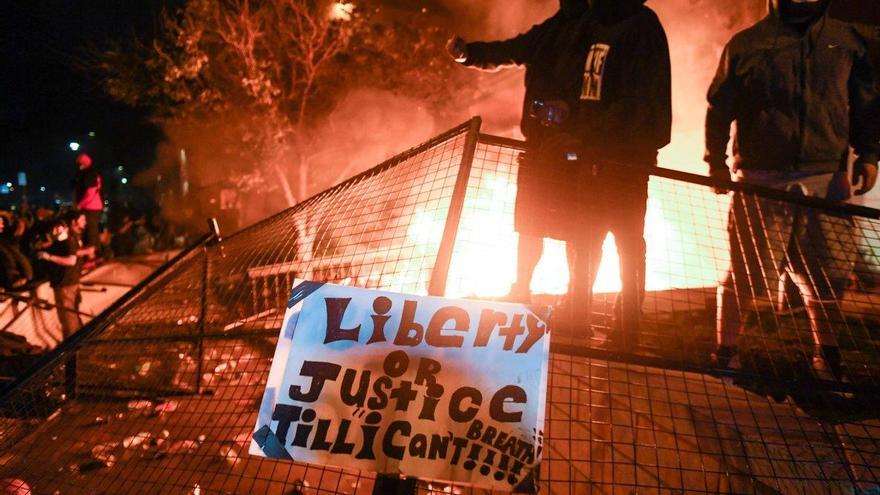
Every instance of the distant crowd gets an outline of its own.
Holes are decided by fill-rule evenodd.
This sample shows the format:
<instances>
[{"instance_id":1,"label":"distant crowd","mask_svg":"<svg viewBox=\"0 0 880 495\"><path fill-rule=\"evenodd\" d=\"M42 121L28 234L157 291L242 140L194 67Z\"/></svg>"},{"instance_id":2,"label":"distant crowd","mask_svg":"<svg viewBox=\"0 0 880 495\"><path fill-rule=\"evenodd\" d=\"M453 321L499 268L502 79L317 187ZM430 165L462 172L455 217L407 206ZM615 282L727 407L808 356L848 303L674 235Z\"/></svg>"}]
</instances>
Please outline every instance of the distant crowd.
<instances>
[{"instance_id":1,"label":"distant crowd","mask_svg":"<svg viewBox=\"0 0 880 495\"><path fill-rule=\"evenodd\" d=\"M88 223L87 218L80 210L64 207L56 210L45 208L36 209L0 210L0 289L8 291L25 290L49 279L49 264L40 259L40 253L48 250L57 240L53 238L52 230L62 224L77 237L78 242L84 242ZM84 271L90 269L96 265L116 257L148 254L152 252L173 249L181 246L181 241L172 228L157 214L146 215L134 210L126 211L110 222L99 222L97 226L97 240L93 256L87 256L82 263ZM77 224L79 217L86 217L86 225L80 232Z\"/></svg>"},{"instance_id":2,"label":"distant crowd","mask_svg":"<svg viewBox=\"0 0 880 495\"><path fill-rule=\"evenodd\" d=\"M12 293L29 291L47 280L53 289L55 307L65 339L81 327L79 280L83 272L113 257L136 255L170 249L184 244L159 215L146 216L130 210L115 210L122 213L113 216L112 228L108 228L105 219L107 212L101 176L92 165L92 158L83 152L76 159L77 171L73 186L73 206L59 209L32 209L25 204L15 211L0 211L0 292L6 292L8 297L17 297Z\"/></svg>"}]
</instances>

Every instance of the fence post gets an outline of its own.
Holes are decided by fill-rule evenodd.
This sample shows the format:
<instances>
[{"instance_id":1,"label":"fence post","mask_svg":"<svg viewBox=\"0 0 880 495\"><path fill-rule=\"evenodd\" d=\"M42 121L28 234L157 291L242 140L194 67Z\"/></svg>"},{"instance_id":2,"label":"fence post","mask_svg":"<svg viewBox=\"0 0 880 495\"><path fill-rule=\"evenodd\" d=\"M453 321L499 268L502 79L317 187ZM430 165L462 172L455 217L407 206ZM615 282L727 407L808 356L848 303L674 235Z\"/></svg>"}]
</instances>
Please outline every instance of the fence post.
<instances>
[{"instance_id":1,"label":"fence post","mask_svg":"<svg viewBox=\"0 0 880 495\"><path fill-rule=\"evenodd\" d=\"M201 284L199 325L198 329L197 354L198 354L196 376L196 394L201 394L204 369L204 340L206 332L206 324L205 319L207 315L208 297L208 285L210 280L209 244L222 242L222 238L216 218L212 217L208 219L208 223L211 239L203 245L204 263Z\"/></svg>"},{"instance_id":2,"label":"fence post","mask_svg":"<svg viewBox=\"0 0 880 495\"><path fill-rule=\"evenodd\" d=\"M465 199L476 147L479 139L481 121L481 117L475 117L470 121L461 162L451 198L445 225L434 266L431 275L428 291L430 295L441 296L445 295L448 276Z\"/></svg>"}]
</instances>

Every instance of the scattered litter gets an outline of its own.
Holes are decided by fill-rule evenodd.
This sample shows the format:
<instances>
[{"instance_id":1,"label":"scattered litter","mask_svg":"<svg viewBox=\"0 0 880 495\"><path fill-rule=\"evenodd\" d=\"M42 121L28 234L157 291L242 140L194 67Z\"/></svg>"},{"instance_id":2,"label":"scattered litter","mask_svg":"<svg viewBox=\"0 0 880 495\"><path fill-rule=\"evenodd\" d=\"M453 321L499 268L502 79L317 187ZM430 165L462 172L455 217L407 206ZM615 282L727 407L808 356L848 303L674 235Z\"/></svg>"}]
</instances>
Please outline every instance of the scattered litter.
<instances>
[{"instance_id":1,"label":"scattered litter","mask_svg":"<svg viewBox=\"0 0 880 495\"><path fill-rule=\"evenodd\" d=\"M122 443L123 447L127 449L134 448L138 447L147 442L152 438L152 434L148 432L141 432L135 435L125 438Z\"/></svg>"},{"instance_id":2,"label":"scattered litter","mask_svg":"<svg viewBox=\"0 0 880 495\"><path fill-rule=\"evenodd\" d=\"M117 460L113 452L118 446L119 444L115 442L103 443L96 446L91 450L91 455L94 460L104 463L108 467L112 467Z\"/></svg>"},{"instance_id":3,"label":"scattered litter","mask_svg":"<svg viewBox=\"0 0 880 495\"><path fill-rule=\"evenodd\" d=\"M176 411L178 404L176 401L168 401L157 405L154 407L154 411L158 413L164 413Z\"/></svg>"},{"instance_id":4,"label":"scattered litter","mask_svg":"<svg viewBox=\"0 0 880 495\"><path fill-rule=\"evenodd\" d=\"M238 463L239 459L238 451L233 444L231 445L226 444L221 446L220 451L220 455L225 459L227 463L233 466Z\"/></svg>"},{"instance_id":5,"label":"scattered litter","mask_svg":"<svg viewBox=\"0 0 880 495\"><path fill-rule=\"evenodd\" d=\"M153 402L146 400L133 400L128 402L127 406L129 410L140 410L149 408L153 406Z\"/></svg>"},{"instance_id":6,"label":"scattered litter","mask_svg":"<svg viewBox=\"0 0 880 495\"><path fill-rule=\"evenodd\" d=\"M86 426L96 426L103 425L107 423L108 423L108 418L103 416L96 416L93 420L86 424Z\"/></svg>"},{"instance_id":7,"label":"scattered litter","mask_svg":"<svg viewBox=\"0 0 880 495\"><path fill-rule=\"evenodd\" d=\"M166 450L168 454L182 454L195 452L199 448L200 444L198 442L191 440L185 440L172 443L170 447Z\"/></svg>"},{"instance_id":8,"label":"scattered litter","mask_svg":"<svg viewBox=\"0 0 880 495\"><path fill-rule=\"evenodd\" d=\"M146 376L149 372L151 368L151 361L147 361L142 363L136 368L137 370L137 374L142 377Z\"/></svg>"}]
</instances>

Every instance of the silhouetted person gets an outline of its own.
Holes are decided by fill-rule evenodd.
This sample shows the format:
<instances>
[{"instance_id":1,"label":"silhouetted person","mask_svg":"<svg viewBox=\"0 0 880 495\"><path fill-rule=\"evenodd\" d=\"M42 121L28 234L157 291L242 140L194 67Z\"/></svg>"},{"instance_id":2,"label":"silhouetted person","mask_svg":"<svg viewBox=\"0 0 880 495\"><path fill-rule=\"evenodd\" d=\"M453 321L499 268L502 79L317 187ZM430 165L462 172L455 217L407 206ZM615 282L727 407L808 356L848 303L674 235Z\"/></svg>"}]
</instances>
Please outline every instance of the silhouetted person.
<instances>
[{"instance_id":1,"label":"silhouetted person","mask_svg":"<svg viewBox=\"0 0 880 495\"><path fill-rule=\"evenodd\" d=\"M574 208L572 182L575 165L566 163L567 152L576 150L578 144L569 116L570 108L577 100L583 73L583 62L579 54L588 20L586 15L588 8L587 0L561 0L559 12L522 34L508 40L488 42L468 42L456 36L448 44L449 53L458 62L466 66L487 69L516 65L525 66L525 91L520 128L526 139L527 150L520 158L517 180L517 194L515 206L515 227L519 235L518 247L517 278L507 298L512 301L528 302L531 294L529 288L534 270L542 254L542 237L570 240L571 226L569 222Z\"/></svg>"},{"instance_id":2,"label":"silhouetted person","mask_svg":"<svg viewBox=\"0 0 880 495\"><path fill-rule=\"evenodd\" d=\"M11 225L7 217L0 215L0 288L11 290L17 290L25 288L28 282L33 279L34 275L31 263L25 255L20 251L19 244L13 235L8 231Z\"/></svg>"},{"instance_id":3,"label":"silhouetted person","mask_svg":"<svg viewBox=\"0 0 880 495\"><path fill-rule=\"evenodd\" d=\"M733 170L740 181L833 200L848 200L852 192L847 170L849 147L856 149L854 179L862 184L855 194L864 194L875 185L880 147L880 101L864 41L851 25L828 17L828 0L773 0L768 17L734 36L725 49L708 95L709 106L706 122L706 158L713 178L730 179L726 153L732 122L736 123ZM718 291L717 342L716 361L720 367L739 368L736 341L744 327L743 314L754 300L775 289L783 271L799 286L816 346L812 366L818 378L843 380L844 376L835 330L846 324L839 304L857 255L852 218L740 193L733 194L729 225L731 267Z\"/></svg>"},{"instance_id":4,"label":"silhouetted person","mask_svg":"<svg viewBox=\"0 0 880 495\"><path fill-rule=\"evenodd\" d=\"M581 74L576 111L573 116L576 135L581 139L577 185L578 207L573 247L575 266L571 292L575 321L588 321L591 313L592 291L602 256L602 246L608 232L613 233L620 260L621 291L615 302L613 327L605 345L611 349L631 351L639 344L638 332L645 287L646 244L644 238L644 225L647 206L649 173L657 163L658 150L670 142L672 117L670 56L666 34L656 14L644 4L646 0L591 0L587 41L581 45Z\"/></svg>"},{"instance_id":5,"label":"silhouetted person","mask_svg":"<svg viewBox=\"0 0 880 495\"><path fill-rule=\"evenodd\" d=\"M85 234L82 240L85 246L93 246L100 250L99 227L104 206L102 178L93 165L92 158L88 154L82 153L77 156L76 161L78 168L74 183L74 202L77 209L85 214L87 222Z\"/></svg>"}]
</instances>

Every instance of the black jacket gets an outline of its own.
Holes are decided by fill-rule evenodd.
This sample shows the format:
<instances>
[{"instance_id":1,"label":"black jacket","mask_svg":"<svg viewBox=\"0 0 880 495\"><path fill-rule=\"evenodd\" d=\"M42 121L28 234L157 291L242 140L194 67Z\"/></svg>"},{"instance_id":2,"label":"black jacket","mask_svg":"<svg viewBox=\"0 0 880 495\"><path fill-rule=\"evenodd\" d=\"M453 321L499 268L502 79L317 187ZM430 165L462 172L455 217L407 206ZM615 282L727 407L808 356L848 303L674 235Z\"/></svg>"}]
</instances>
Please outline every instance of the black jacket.
<instances>
[{"instance_id":1,"label":"black jacket","mask_svg":"<svg viewBox=\"0 0 880 495\"><path fill-rule=\"evenodd\" d=\"M501 66L522 65L526 66L525 89L521 125L521 131L528 141L538 139L547 132L529 113L533 100L572 100L583 69L583 59L579 64L577 59L582 51L577 48L584 43L584 32L588 21L584 15L569 19L560 11L540 24L534 26L528 31L508 40L487 42L472 42L467 45L468 56L463 65L492 70Z\"/></svg>"},{"instance_id":2,"label":"black jacket","mask_svg":"<svg viewBox=\"0 0 880 495\"><path fill-rule=\"evenodd\" d=\"M576 133L583 138L587 157L605 161L643 165L656 163L657 151L670 142L672 118L670 56L665 32L655 13L643 5L643 0L617 0L605 17L593 19L588 29L589 35L580 59L584 69L580 86Z\"/></svg>"},{"instance_id":3,"label":"black jacket","mask_svg":"<svg viewBox=\"0 0 880 495\"><path fill-rule=\"evenodd\" d=\"M669 142L671 123L671 91L669 53L665 34L655 14L643 4L644 0L618 0L619 4L631 6L617 19L600 21L590 12L572 20L558 13L525 33L506 41L469 43L466 65L488 69L511 64L526 65L526 89L521 128L528 141L538 138L545 132L537 122L528 116L532 99L566 100L573 112L561 129L582 141L585 154L589 157L636 164L655 163L657 151ZM591 67L586 66L590 57Z\"/></svg>"},{"instance_id":4,"label":"black jacket","mask_svg":"<svg viewBox=\"0 0 880 495\"><path fill-rule=\"evenodd\" d=\"M706 160L712 169L726 168L726 152L732 122L737 122L734 149L735 167L743 169L774 170L823 173L845 170L849 144L864 159L876 163L880 149L880 103L865 43L852 25L830 18L826 13L802 31L781 19L774 0L769 15L755 25L735 35L724 50L717 73L708 93L709 107L706 120Z\"/></svg>"}]
</instances>

